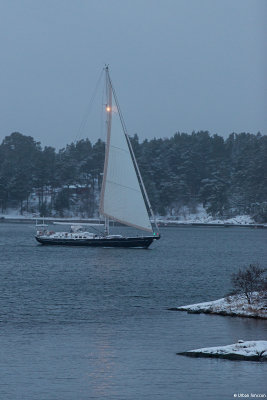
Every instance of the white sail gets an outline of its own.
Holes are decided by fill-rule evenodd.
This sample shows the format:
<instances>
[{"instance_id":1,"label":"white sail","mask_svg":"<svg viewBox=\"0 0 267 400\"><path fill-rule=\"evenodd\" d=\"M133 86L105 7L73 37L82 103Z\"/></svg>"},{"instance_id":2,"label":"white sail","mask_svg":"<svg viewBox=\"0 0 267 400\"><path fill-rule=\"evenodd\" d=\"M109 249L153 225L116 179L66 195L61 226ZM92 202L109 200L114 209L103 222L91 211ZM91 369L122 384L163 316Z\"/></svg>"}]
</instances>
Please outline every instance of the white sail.
<instances>
[{"instance_id":1,"label":"white sail","mask_svg":"<svg viewBox=\"0 0 267 400\"><path fill-rule=\"evenodd\" d=\"M110 86L109 103L106 110L109 114L108 123L108 134L106 146L106 152L104 172L101 194L100 213L105 216L131 226L147 231L152 232L152 228L134 165L117 107Z\"/></svg>"}]
</instances>

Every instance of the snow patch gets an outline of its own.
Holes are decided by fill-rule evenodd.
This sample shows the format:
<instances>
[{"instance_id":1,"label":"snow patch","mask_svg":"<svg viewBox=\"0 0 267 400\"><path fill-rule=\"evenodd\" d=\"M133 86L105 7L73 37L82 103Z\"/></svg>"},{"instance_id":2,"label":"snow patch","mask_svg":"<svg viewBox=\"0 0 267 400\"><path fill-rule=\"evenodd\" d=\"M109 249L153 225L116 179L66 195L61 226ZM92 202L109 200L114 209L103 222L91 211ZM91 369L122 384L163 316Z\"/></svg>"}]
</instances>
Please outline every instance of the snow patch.
<instances>
[{"instance_id":1,"label":"snow patch","mask_svg":"<svg viewBox=\"0 0 267 400\"><path fill-rule=\"evenodd\" d=\"M193 313L204 313L224 315L235 316L247 317L260 318L267 319L267 296L266 292L260 293L254 291L252 300L252 304L248 304L247 300L245 295L241 294L230 296L213 301L177 307L176 310L181 311L185 311Z\"/></svg>"},{"instance_id":2,"label":"snow patch","mask_svg":"<svg viewBox=\"0 0 267 400\"><path fill-rule=\"evenodd\" d=\"M177 354L199 357L207 357L226 358L235 360L240 359L258 361L267 361L267 341L262 340L258 341L247 341L239 340L238 343L233 344L224 346L220 346L204 348L201 348L184 352Z\"/></svg>"},{"instance_id":3,"label":"snow patch","mask_svg":"<svg viewBox=\"0 0 267 400\"><path fill-rule=\"evenodd\" d=\"M197 205L195 214L191 212L187 206L183 206L179 211L178 215L173 215L166 217L159 217L157 222L164 224L172 223L179 224L197 224L195 223L204 224L219 224L226 225L224 224L235 225L248 225L255 224L255 221L248 215L238 215L234 217L230 218L215 218L208 214L202 205Z\"/></svg>"}]
</instances>

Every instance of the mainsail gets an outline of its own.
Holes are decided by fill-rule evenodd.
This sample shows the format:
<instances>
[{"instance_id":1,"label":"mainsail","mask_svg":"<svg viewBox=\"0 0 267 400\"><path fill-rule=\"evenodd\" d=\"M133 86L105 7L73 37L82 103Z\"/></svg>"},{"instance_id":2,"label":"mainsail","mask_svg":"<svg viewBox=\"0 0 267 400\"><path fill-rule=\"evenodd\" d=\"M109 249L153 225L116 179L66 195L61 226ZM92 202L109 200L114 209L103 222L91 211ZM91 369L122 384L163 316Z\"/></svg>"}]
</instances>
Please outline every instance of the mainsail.
<instances>
[{"instance_id":1,"label":"mainsail","mask_svg":"<svg viewBox=\"0 0 267 400\"><path fill-rule=\"evenodd\" d=\"M102 215L127 225L151 232L153 231L138 178L134 164L133 157L128 143L129 139L124 129L123 124L110 79L108 71L106 68L107 76L107 94L108 102L106 108L108 114L107 125L107 136L105 160L103 180L101 191L100 208L100 212Z\"/></svg>"}]
</instances>

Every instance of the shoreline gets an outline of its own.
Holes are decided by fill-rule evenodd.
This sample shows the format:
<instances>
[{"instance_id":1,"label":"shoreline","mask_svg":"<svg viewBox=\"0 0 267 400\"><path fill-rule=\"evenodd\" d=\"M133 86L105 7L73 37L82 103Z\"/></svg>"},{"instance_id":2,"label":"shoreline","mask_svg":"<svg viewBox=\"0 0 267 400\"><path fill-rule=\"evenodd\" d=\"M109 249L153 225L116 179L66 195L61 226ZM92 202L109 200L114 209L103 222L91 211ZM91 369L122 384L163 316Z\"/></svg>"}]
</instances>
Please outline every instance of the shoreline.
<instances>
[{"instance_id":1,"label":"shoreline","mask_svg":"<svg viewBox=\"0 0 267 400\"><path fill-rule=\"evenodd\" d=\"M224 346L209 347L186 351L176 353L176 355L181 355L185 356L199 358L197 357L210 358L216 358L233 360L238 361L246 361L267 362L267 341L262 340L252 341L247 341L239 340L238 343L233 344Z\"/></svg>"},{"instance_id":2,"label":"shoreline","mask_svg":"<svg viewBox=\"0 0 267 400\"><path fill-rule=\"evenodd\" d=\"M267 319L267 292L253 292L253 303L249 305L244 294L240 294L234 295L208 302L194 304L168 309L172 311L185 311L191 314L207 314L247 318L251 318L265 320ZM238 340L238 342L230 345L201 348L179 352L176 355L198 358L216 358L240 361L267 362L267 341L261 340L248 341Z\"/></svg>"},{"instance_id":3,"label":"shoreline","mask_svg":"<svg viewBox=\"0 0 267 400\"><path fill-rule=\"evenodd\" d=\"M158 223L159 228L169 227L174 228L200 227L211 227L218 228L216 227L224 228L233 227L244 228L263 229L267 229L267 224L262 224L252 223L248 224L228 223L223 222L219 223L205 222L180 222L168 221L164 222L160 221ZM36 219L39 220L43 220L48 223L57 222L90 223L94 223L100 219L94 218L78 218L43 217L20 217L0 216L0 223L29 223L35 224ZM115 222L114 225L117 226L121 226L121 224Z\"/></svg>"},{"instance_id":4,"label":"shoreline","mask_svg":"<svg viewBox=\"0 0 267 400\"><path fill-rule=\"evenodd\" d=\"M266 320L267 318L267 301L265 296L255 292L254 297L254 301L252 304L248 304L246 299L244 295L240 294L229 296L216 300L208 302L194 304L170 308L167 310L172 311L185 311L190 314L205 314L226 316L235 317L250 318Z\"/></svg>"}]
</instances>

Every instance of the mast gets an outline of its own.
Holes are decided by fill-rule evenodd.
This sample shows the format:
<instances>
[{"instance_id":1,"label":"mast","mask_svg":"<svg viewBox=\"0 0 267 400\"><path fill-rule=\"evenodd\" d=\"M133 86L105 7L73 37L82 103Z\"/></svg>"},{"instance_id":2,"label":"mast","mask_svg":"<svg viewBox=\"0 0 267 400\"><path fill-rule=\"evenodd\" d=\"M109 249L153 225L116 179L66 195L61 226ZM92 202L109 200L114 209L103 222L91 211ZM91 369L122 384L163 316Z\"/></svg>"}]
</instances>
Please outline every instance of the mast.
<instances>
[{"instance_id":1,"label":"mast","mask_svg":"<svg viewBox=\"0 0 267 400\"><path fill-rule=\"evenodd\" d=\"M102 185L101 189L100 202L100 214L104 214L104 188L106 180L107 175L108 159L108 155L110 144L111 122L112 117L112 113L110 112L112 107L112 91L109 82L109 78L108 65L105 66L106 86L106 103L105 107L106 111L106 123L107 137L105 149L105 156L104 169ZM106 215L105 217L105 221L104 234L107 235L109 234L109 219Z\"/></svg>"}]
</instances>

